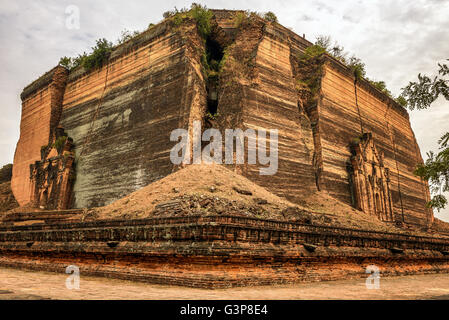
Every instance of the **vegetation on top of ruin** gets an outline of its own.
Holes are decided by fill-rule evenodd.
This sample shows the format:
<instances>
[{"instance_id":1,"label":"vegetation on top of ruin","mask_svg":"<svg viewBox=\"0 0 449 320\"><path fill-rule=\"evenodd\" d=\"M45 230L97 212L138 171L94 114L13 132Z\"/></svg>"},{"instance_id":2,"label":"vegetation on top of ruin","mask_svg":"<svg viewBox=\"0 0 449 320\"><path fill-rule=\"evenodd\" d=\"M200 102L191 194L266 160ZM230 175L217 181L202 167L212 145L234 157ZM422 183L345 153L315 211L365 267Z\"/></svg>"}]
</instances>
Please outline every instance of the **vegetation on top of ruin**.
<instances>
[{"instance_id":1,"label":"vegetation on top of ruin","mask_svg":"<svg viewBox=\"0 0 449 320\"><path fill-rule=\"evenodd\" d=\"M424 164L419 164L414 173L418 176L428 181L430 186L430 190L433 196L430 202L428 202L428 206L437 209L438 211L446 206L448 202L447 198L442 194L449 191L449 132L446 132L438 142L440 151L437 154L430 150L427 154L428 158ZM402 88L402 97L407 102L407 106L410 110L419 109L428 109L441 95L449 102L449 80L447 77L449 74L449 65L437 63L439 67L438 74L432 78L426 75L418 74L418 81L410 82L406 87Z\"/></svg>"},{"instance_id":2,"label":"vegetation on top of ruin","mask_svg":"<svg viewBox=\"0 0 449 320\"><path fill-rule=\"evenodd\" d=\"M214 13L206 7L196 3L192 3L190 9L185 8L177 9L176 7L172 10L164 12L163 17L166 19L171 19L175 26L179 26L184 20L189 19L193 19L197 22L198 31L203 39L205 39L210 35L212 27L211 24L211 20Z\"/></svg>"},{"instance_id":3,"label":"vegetation on top of ruin","mask_svg":"<svg viewBox=\"0 0 449 320\"><path fill-rule=\"evenodd\" d=\"M269 11L267 12L263 15L263 17L264 19L270 22L276 22L276 23L278 22L278 18L277 17L273 12Z\"/></svg>"},{"instance_id":4,"label":"vegetation on top of ruin","mask_svg":"<svg viewBox=\"0 0 449 320\"><path fill-rule=\"evenodd\" d=\"M104 38L96 40L96 44L89 53L84 52L75 57L69 57L65 56L60 59L59 64L70 71L76 68L81 67L88 71L100 68L106 63L115 45ZM213 16L213 12L206 7L196 3L192 3L190 9L186 8L178 9L176 7L172 10L164 12L163 18L172 20L174 26L179 26L185 19L194 19L197 24L199 34L205 41L210 34L212 29L211 20ZM270 22L278 22L276 15L271 11L264 13L245 11L236 13L236 27L240 26L243 21L254 17L258 17L266 20ZM116 45L120 45L136 37L142 33L138 31L131 31L124 29L117 41ZM154 28L155 24L150 23L148 29Z\"/></svg>"},{"instance_id":5,"label":"vegetation on top of ruin","mask_svg":"<svg viewBox=\"0 0 449 320\"><path fill-rule=\"evenodd\" d=\"M306 106L315 102L319 88L320 88L322 73L323 73L322 66L322 61L324 54L327 51L321 46L316 44L306 48L303 53L299 54L297 58L299 71L297 72L296 87L301 97L302 103Z\"/></svg>"},{"instance_id":6,"label":"vegetation on top of ruin","mask_svg":"<svg viewBox=\"0 0 449 320\"><path fill-rule=\"evenodd\" d=\"M396 101L401 106L405 107L406 101L402 96L394 97L389 89L388 90L385 82L369 79L366 74L366 67L364 62L359 58L354 55L349 56L349 53L345 51L343 47L336 42L332 42L331 37L321 35L316 38L315 44L307 48L303 54L301 54L298 58L303 62L309 61L319 56L327 54L339 61L351 69L356 79L364 79L377 89Z\"/></svg>"},{"instance_id":7,"label":"vegetation on top of ruin","mask_svg":"<svg viewBox=\"0 0 449 320\"><path fill-rule=\"evenodd\" d=\"M130 31L126 29L122 31L121 30L121 34L117 41L118 44L122 44L134 38L140 34L142 33L138 31ZM150 29L150 26L149 27Z\"/></svg>"},{"instance_id":8,"label":"vegetation on top of ruin","mask_svg":"<svg viewBox=\"0 0 449 320\"><path fill-rule=\"evenodd\" d=\"M241 25L257 18L265 20L272 23L278 23L278 19L276 15L274 13L270 11L263 13L258 12L246 10L247 11L237 11L233 19L235 29L236 28L243 26Z\"/></svg>"},{"instance_id":9,"label":"vegetation on top of ruin","mask_svg":"<svg viewBox=\"0 0 449 320\"><path fill-rule=\"evenodd\" d=\"M104 38L96 40L96 46L92 47L92 51L90 54L84 53L74 58L64 56L60 59L59 64L65 67L69 70L71 70L79 66L84 67L87 71L98 68L102 67L109 57L112 51L113 43L109 41Z\"/></svg>"}]
</instances>

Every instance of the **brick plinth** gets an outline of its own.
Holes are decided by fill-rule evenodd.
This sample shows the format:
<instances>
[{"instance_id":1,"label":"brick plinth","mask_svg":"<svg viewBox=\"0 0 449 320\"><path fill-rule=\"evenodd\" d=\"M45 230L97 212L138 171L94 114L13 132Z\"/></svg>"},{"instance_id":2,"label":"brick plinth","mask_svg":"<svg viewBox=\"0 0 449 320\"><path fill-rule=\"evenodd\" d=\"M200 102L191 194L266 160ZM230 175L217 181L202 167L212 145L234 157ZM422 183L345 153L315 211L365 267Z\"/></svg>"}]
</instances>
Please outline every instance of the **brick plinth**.
<instances>
[{"instance_id":1,"label":"brick plinth","mask_svg":"<svg viewBox=\"0 0 449 320\"><path fill-rule=\"evenodd\" d=\"M366 277L365 268L371 264L378 266L382 275L394 275L439 272L447 272L449 268L449 239L326 227L234 216L192 216L176 218L161 218L134 220L108 220L89 222L65 223L28 226L10 226L0 228L0 265L47 271L64 272L67 265L78 265L82 275L94 275L164 284L210 288L256 285L285 284L306 281L331 280L356 277Z\"/></svg>"}]
</instances>

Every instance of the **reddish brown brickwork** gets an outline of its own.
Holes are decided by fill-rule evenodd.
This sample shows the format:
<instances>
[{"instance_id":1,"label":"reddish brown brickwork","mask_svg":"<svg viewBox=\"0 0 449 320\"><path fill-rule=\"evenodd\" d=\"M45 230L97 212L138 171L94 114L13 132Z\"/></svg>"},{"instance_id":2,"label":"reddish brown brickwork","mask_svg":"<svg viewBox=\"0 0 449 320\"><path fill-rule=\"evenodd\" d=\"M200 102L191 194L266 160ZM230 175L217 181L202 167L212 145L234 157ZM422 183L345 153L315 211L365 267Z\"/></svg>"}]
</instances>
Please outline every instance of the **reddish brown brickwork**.
<instances>
[{"instance_id":1,"label":"reddish brown brickwork","mask_svg":"<svg viewBox=\"0 0 449 320\"><path fill-rule=\"evenodd\" d=\"M61 210L69 208L71 204L72 188L75 177L75 172L74 163L75 159L73 151L73 140L66 135L63 128L59 127L54 130L53 136L49 144L41 149L41 161L37 161L30 166L31 194L31 202L33 206L42 209L56 209Z\"/></svg>"},{"instance_id":2,"label":"reddish brown brickwork","mask_svg":"<svg viewBox=\"0 0 449 320\"><path fill-rule=\"evenodd\" d=\"M0 228L0 265L40 270L63 272L68 265L78 265L84 275L96 275L156 283L211 288L253 285L262 285L327 280L356 277L366 277L365 268L372 263L379 267L383 275L398 275L449 271L449 243L447 239L362 231L349 229L315 226L295 223L230 216L192 216L190 217L86 222L39 226L6 227Z\"/></svg>"},{"instance_id":3,"label":"reddish brown brickwork","mask_svg":"<svg viewBox=\"0 0 449 320\"><path fill-rule=\"evenodd\" d=\"M383 221L394 221L390 187L390 178L389 169L384 166L383 154L378 152L371 134L366 132L363 136L353 142L352 147L352 152L350 172L351 176L350 184L352 187L351 193L358 209L370 214L376 216Z\"/></svg>"},{"instance_id":4,"label":"reddish brown brickwork","mask_svg":"<svg viewBox=\"0 0 449 320\"><path fill-rule=\"evenodd\" d=\"M69 72L59 65L24 89L20 137L14 159L12 189L20 206L29 203L45 209L86 208L104 206L170 174L178 168L170 160L170 132L178 128L186 129L193 139L193 121L200 121L203 129L214 127L221 129L278 129L279 160L277 173L271 176L259 175L260 164L233 166L236 171L275 194L298 204L319 191L387 222L427 229L433 224L433 212L425 206L429 198L428 184L412 174L414 169L422 161L406 110L362 79L355 79L350 69L328 56L305 63L299 57L311 43L279 24L268 22L254 15L237 23L234 11L214 10L211 36L202 40L194 19L186 19L179 25L169 18L114 49L103 67L89 71L79 67ZM38 214L12 212L2 220L7 225L42 218L41 225L4 227L0 231L0 264L58 271L67 264L80 264L88 273L157 282L206 287L295 282L306 279L329 279L364 274L364 265L374 263L390 273L447 271L449 249L447 239L431 238L231 217L186 217L182 219L103 221L66 224L50 224L77 216L80 212L46 212Z\"/></svg>"},{"instance_id":5,"label":"reddish brown brickwork","mask_svg":"<svg viewBox=\"0 0 449 320\"><path fill-rule=\"evenodd\" d=\"M61 66L57 66L35 81L24 89L21 95L22 103L22 112L20 128L20 136L17 145L14 158L13 174L11 182L11 188L18 203L22 206L31 202L32 188L30 177L30 165L37 161L41 160L41 148L49 143L52 139L52 135L59 121L62 109L62 96L65 88L65 84L67 77L67 70Z\"/></svg>"}]
</instances>

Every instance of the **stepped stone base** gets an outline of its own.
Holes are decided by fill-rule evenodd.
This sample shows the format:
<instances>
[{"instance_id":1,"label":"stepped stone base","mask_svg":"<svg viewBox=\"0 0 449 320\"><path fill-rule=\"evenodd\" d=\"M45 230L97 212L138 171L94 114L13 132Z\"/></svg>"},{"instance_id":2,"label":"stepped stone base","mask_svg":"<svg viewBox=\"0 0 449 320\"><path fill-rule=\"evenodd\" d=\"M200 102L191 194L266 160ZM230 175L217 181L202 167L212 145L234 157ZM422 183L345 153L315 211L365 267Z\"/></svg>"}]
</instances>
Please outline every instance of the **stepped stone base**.
<instances>
[{"instance_id":1,"label":"stepped stone base","mask_svg":"<svg viewBox=\"0 0 449 320\"><path fill-rule=\"evenodd\" d=\"M79 217L83 213L83 209L69 209L65 210L50 210L31 212L15 212L6 214L0 221L5 225L19 225L25 222L28 224L51 223L67 221L74 218Z\"/></svg>"},{"instance_id":2,"label":"stepped stone base","mask_svg":"<svg viewBox=\"0 0 449 320\"><path fill-rule=\"evenodd\" d=\"M142 219L138 220L110 220L25 226L0 226L0 266L64 273L67 266L74 265L79 266L81 275L93 275L163 284L206 288L282 284L289 284L304 281L316 281L366 277L366 266L374 264L379 268L381 276L444 272L449 272L449 239L406 235L327 227L235 216L191 216L185 217Z\"/></svg>"}]
</instances>

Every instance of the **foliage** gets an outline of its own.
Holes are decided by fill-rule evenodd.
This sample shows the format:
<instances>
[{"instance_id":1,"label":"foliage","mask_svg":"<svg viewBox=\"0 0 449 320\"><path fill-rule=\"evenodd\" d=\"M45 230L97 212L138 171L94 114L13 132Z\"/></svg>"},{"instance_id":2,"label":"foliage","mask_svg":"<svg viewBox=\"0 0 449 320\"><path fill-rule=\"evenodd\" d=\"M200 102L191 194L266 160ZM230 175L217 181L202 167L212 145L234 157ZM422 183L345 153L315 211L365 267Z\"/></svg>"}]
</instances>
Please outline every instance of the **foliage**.
<instances>
[{"instance_id":1,"label":"foliage","mask_svg":"<svg viewBox=\"0 0 449 320\"><path fill-rule=\"evenodd\" d=\"M223 68L226 61L229 57L231 48L234 47L231 45L227 47L226 47L223 52L223 56L218 65L218 71L221 71Z\"/></svg>"},{"instance_id":2,"label":"foliage","mask_svg":"<svg viewBox=\"0 0 449 320\"><path fill-rule=\"evenodd\" d=\"M52 146L53 147L57 150L58 150L58 153L62 151L62 147L63 147L67 139L67 136L59 136L55 141Z\"/></svg>"},{"instance_id":3,"label":"foliage","mask_svg":"<svg viewBox=\"0 0 449 320\"><path fill-rule=\"evenodd\" d=\"M102 67L109 57L112 50L113 44L104 38L96 40L96 44L92 49L92 53L82 59L81 63L83 67L87 70L89 70Z\"/></svg>"},{"instance_id":4,"label":"foliage","mask_svg":"<svg viewBox=\"0 0 449 320\"><path fill-rule=\"evenodd\" d=\"M199 4L194 3L191 5L191 9L190 11L192 16L197 22L198 31L203 38L205 38L210 35L212 27L211 26L211 19L213 15L213 12L209 10L206 6L202 6Z\"/></svg>"},{"instance_id":5,"label":"foliage","mask_svg":"<svg viewBox=\"0 0 449 320\"><path fill-rule=\"evenodd\" d=\"M3 183L11 180L12 175L12 171L13 165L11 164L5 164L0 170L0 183Z\"/></svg>"},{"instance_id":6,"label":"foliage","mask_svg":"<svg viewBox=\"0 0 449 320\"><path fill-rule=\"evenodd\" d=\"M401 95L396 98L395 99L396 102L403 107L406 107L407 105L407 100Z\"/></svg>"},{"instance_id":7,"label":"foliage","mask_svg":"<svg viewBox=\"0 0 449 320\"><path fill-rule=\"evenodd\" d=\"M418 74L418 82L411 82L404 88L402 88L402 95L407 101L410 110L419 109L426 109L441 95L447 100L449 100L449 80L442 77L449 75L449 67L445 64L438 64L439 68L438 75L431 78L429 76Z\"/></svg>"},{"instance_id":8,"label":"foliage","mask_svg":"<svg viewBox=\"0 0 449 320\"><path fill-rule=\"evenodd\" d=\"M141 33L138 31L132 31L132 32L126 29L121 32L121 35L117 41L118 44L121 44L135 37Z\"/></svg>"},{"instance_id":9,"label":"foliage","mask_svg":"<svg viewBox=\"0 0 449 320\"><path fill-rule=\"evenodd\" d=\"M70 57L65 56L61 58L60 57L59 65L63 66L64 67L69 70L73 69L74 67L74 62L72 58Z\"/></svg>"},{"instance_id":10,"label":"foliage","mask_svg":"<svg viewBox=\"0 0 449 320\"><path fill-rule=\"evenodd\" d=\"M320 35L316 37L315 44L306 48L303 54L300 54L298 58L303 63L310 62L314 59L324 54L327 54L349 67L357 80L363 78L368 81L372 85L385 94L394 99L399 105L404 106L406 105L406 100L401 96L394 98L391 92L388 90L384 81L378 81L367 79L366 72L365 63L360 59L353 55L349 56L349 54L345 51L343 46L339 45L336 41L334 43L329 35Z\"/></svg>"},{"instance_id":11,"label":"foliage","mask_svg":"<svg viewBox=\"0 0 449 320\"><path fill-rule=\"evenodd\" d=\"M353 55L348 58L348 53L344 51L344 47L340 45L336 42L332 43L332 40L330 36L320 35L316 37L315 45L311 47L317 46L322 49L326 53L351 68L354 75L356 79L360 79L366 76L365 64L360 59Z\"/></svg>"},{"instance_id":12,"label":"foliage","mask_svg":"<svg viewBox=\"0 0 449 320\"><path fill-rule=\"evenodd\" d=\"M347 63L347 57L346 59L347 53L343 50L345 49L336 42L332 43L331 37L327 35L320 35L316 37L315 45L317 45L321 47L329 54L338 60L345 64Z\"/></svg>"},{"instance_id":13,"label":"foliage","mask_svg":"<svg viewBox=\"0 0 449 320\"><path fill-rule=\"evenodd\" d=\"M162 16L166 19L173 19L174 26L178 26L186 19L191 18L196 20L197 24L198 31L203 39L207 38L210 34L212 29L211 23L211 19L214 13L206 7L196 3L192 3L189 10L185 8L179 9L175 8L174 10L165 12Z\"/></svg>"},{"instance_id":14,"label":"foliage","mask_svg":"<svg viewBox=\"0 0 449 320\"><path fill-rule=\"evenodd\" d=\"M172 11L167 11L163 13L163 18L166 19L167 19L175 15L178 12ZM176 10L176 7L175 8Z\"/></svg>"},{"instance_id":15,"label":"foliage","mask_svg":"<svg viewBox=\"0 0 449 320\"><path fill-rule=\"evenodd\" d=\"M367 79L368 83L369 82L380 91L384 93L390 97L392 97L392 93L387 89L386 84L384 81L378 81Z\"/></svg>"},{"instance_id":16,"label":"foliage","mask_svg":"<svg viewBox=\"0 0 449 320\"><path fill-rule=\"evenodd\" d=\"M249 14L248 12L244 12L240 11L238 12L237 12L233 20L234 26L235 28L239 28L243 23L243 22L247 20L249 16Z\"/></svg>"},{"instance_id":17,"label":"foliage","mask_svg":"<svg viewBox=\"0 0 449 320\"><path fill-rule=\"evenodd\" d=\"M80 66L84 67L87 71L97 68L101 67L107 60L112 50L113 44L105 39L104 38L96 40L96 45L92 49L92 53L88 55L84 52L83 54L78 56L74 58L66 57L62 57L58 63L70 70Z\"/></svg>"},{"instance_id":18,"label":"foliage","mask_svg":"<svg viewBox=\"0 0 449 320\"><path fill-rule=\"evenodd\" d=\"M209 111L208 111L205 116L207 118L205 119L212 120L217 120L219 116L219 113L218 112L214 114L213 114Z\"/></svg>"},{"instance_id":19,"label":"foliage","mask_svg":"<svg viewBox=\"0 0 449 320\"><path fill-rule=\"evenodd\" d=\"M362 61L362 60L354 56L350 57L347 64L351 69L356 79L361 79L365 77L366 75L365 65Z\"/></svg>"},{"instance_id":20,"label":"foliage","mask_svg":"<svg viewBox=\"0 0 449 320\"><path fill-rule=\"evenodd\" d=\"M424 179L429 181L430 189L433 196L431 200L428 204L429 207L436 208L438 211L446 206L448 202L443 193L449 191L449 132L446 132L438 142L439 146L439 152L435 154L432 150L426 154L428 158L424 164L418 165L414 173ZM449 101L449 79L444 78L449 74L449 67L445 64L438 64L439 68L438 75L431 78L429 76L418 74L418 82L410 82L402 91L401 97L405 100L407 105L410 110L419 109L427 109L440 95Z\"/></svg>"},{"instance_id":21,"label":"foliage","mask_svg":"<svg viewBox=\"0 0 449 320\"><path fill-rule=\"evenodd\" d=\"M274 22L276 23L278 22L278 18L277 17L273 12L269 11L265 13L263 17L266 20L270 22Z\"/></svg>"},{"instance_id":22,"label":"foliage","mask_svg":"<svg viewBox=\"0 0 449 320\"><path fill-rule=\"evenodd\" d=\"M429 181L431 191L434 196L428 204L429 207L436 208L438 211L446 206L447 200L443 193L449 191L449 147L448 143L449 139L449 132L446 132L438 142L440 146L437 154L431 151L426 154L428 158L424 164L419 164L414 173L418 176Z\"/></svg>"},{"instance_id":23,"label":"foliage","mask_svg":"<svg viewBox=\"0 0 449 320\"><path fill-rule=\"evenodd\" d=\"M307 47L304 51L304 53L300 54L299 59L303 63L311 60L321 56L322 55L326 52L325 48L317 44L314 44L314 45Z\"/></svg>"}]
</instances>

